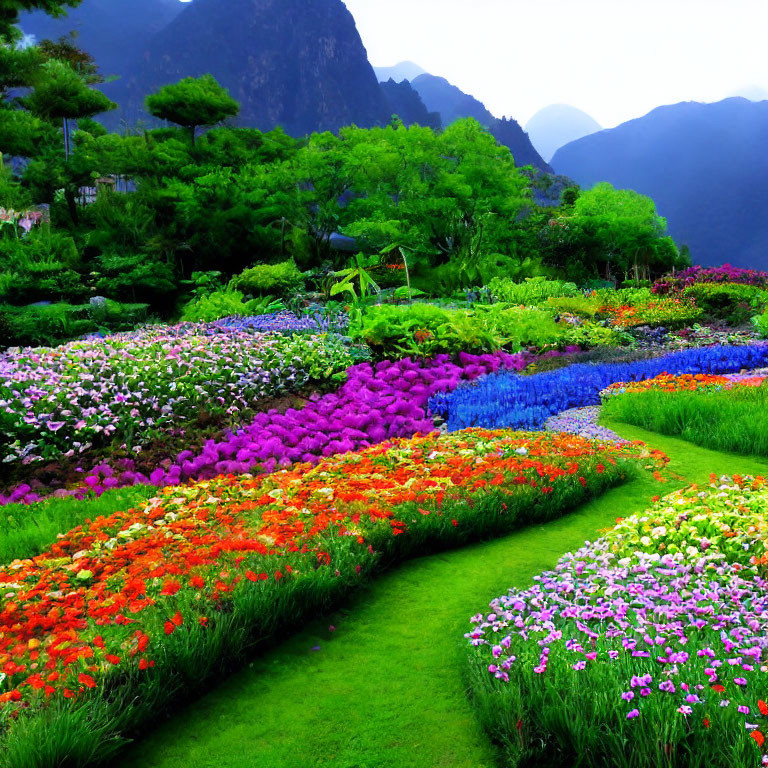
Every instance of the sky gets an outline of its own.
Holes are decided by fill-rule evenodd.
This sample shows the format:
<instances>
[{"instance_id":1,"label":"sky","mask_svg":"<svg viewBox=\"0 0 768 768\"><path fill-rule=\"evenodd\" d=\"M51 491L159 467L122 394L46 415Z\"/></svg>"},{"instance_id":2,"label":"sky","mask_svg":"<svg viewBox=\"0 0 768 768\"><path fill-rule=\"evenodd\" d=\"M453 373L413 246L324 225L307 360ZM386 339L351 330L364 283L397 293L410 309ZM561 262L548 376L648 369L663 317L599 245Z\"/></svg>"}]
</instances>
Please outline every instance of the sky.
<instances>
[{"instance_id":1,"label":"sky","mask_svg":"<svg viewBox=\"0 0 768 768\"><path fill-rule=\"evenodd\" d=\"M524 125L537 110L552 103L567 103L586 111L605 128L645 114L657 106L685 101L716 101L735 94L768 99L768 0L344 0L355 19L373 66L389 66L404 60L414 61L431 74L442 76L483 102L494 115L512 117Z\"/></svg>"}]
</instances>

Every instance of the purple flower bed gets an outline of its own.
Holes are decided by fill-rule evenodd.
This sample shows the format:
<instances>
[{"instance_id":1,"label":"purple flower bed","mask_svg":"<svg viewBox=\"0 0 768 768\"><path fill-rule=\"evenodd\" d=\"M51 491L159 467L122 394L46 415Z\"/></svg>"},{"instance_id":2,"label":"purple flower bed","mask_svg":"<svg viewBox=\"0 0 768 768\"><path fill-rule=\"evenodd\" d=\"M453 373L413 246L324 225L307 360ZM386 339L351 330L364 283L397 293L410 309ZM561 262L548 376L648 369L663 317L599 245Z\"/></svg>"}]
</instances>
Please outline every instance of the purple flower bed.
<instances>
[{"instance_id":1,"label":"purple flower bed","mask_svg":"<svg viewBox=\"0 0 768 768\"><path fill-rule=\"evenodd\" d=\"M275 410L257 416L251 424L218 440L209 440L199 454L184 450L174 461L169 459L148 476L135 470L130 459L112 466L104 462L86 474L82 488L56 492L82 495L90 489L99 494L107 489L136 484L173 485L189 480L208 479L220 474L267 471L299 461L314 463L324 456L356 450L384 440L434 430L434 424L427 411L428 399L437 392L454 390L462 381L470 381L501 369L521 371L532 359L527 353L511 355L502 352L478 356L462 353L455 364L447 354L427 360L404 359L396 362L366 363L348 368L348 380L338 391L324 396L314 396L303 409L290 409L282 414ZM0 496L0 504L38 501L42 489L21 485L8 496Z\"/></svg>"}]
</instances>

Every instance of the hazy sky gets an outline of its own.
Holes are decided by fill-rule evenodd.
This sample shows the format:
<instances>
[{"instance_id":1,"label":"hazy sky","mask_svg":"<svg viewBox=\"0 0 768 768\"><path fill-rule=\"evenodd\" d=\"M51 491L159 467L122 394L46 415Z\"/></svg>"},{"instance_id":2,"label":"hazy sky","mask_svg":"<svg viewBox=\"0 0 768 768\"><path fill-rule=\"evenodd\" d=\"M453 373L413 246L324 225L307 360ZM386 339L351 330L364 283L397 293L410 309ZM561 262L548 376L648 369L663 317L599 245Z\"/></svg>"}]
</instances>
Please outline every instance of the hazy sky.
<instances>
[{"instance_id":1,"label":"hazy sky","mask_svg":"<svg viewBox=\"0 0 768 768\"><path fill-rule=\"evenodd\" d=\"M554 103L567 103L585 110L606 128L644 114L656 106L690 100L715 101L733 95L768 98L768 0L511 0L344 0L355 18L372 64L380 67L411 59L432 74L443 76L480 100L497 116L512 116L524 125L539 108Z\"/></svg>"}]
</instances>

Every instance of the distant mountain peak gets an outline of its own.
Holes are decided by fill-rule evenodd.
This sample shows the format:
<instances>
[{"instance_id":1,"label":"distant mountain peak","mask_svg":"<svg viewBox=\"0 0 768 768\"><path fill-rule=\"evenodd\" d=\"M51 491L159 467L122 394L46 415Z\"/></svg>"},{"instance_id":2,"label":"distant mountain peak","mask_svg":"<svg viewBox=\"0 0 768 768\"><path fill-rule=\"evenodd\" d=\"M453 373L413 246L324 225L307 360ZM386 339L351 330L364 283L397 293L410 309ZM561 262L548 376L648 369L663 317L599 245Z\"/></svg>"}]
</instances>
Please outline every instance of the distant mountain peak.
<instances>
[{"instance_id":1,"label":"distant mountain peak","mask_svg":"<svg viewBox=\"0 0 768 768\"><path fill-rule=\"evenodd\" d=\"M540 109L526 124L525 129L529 135L532 143L546 161L550 161L559 148L573 141L601 130L601 126L587 113L575 107L565 104L553 104Z\"/></svg>"},{"instance_id":2,"label":"distant mountain peak","mask_svg":"<svg viewBox=\"0 0 768 768\"><path fill-rule=\"evenodd\" d=\"M405 80L411 81L420 75L427 74L426 71L417 64L411 61L403 61L393 66L373 67L379 82L386 82L392 79L395 83L399 83Z\"/></svg>"}]
</instances>

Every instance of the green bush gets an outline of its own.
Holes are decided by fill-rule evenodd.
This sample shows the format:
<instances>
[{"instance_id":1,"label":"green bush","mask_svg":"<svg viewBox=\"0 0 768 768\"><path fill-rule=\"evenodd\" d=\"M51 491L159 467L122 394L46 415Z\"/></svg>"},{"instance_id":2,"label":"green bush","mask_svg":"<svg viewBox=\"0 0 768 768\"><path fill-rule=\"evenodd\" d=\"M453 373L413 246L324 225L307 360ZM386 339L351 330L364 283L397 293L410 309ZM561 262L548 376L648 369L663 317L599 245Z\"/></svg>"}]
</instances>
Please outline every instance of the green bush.
<instances>
[{"instance_id":1,"label":"green bush","mask_svg":"<svg viewBox=\"0 0 768 768\"><path fill-rule=\"evenodd\" d=\"M768 310L762 314L754 317L752 321L755 326L757 331L762 338L768 338Z\"/></svg>"},{"instance_id":2,"label":"green bush","mask_svg":"<svg viewBox=\"0 0 768 768\"><path fill-rule=\"evenodd\" d=\"M37 306L16 307L8 305L0 305L0 346L52 346L91 333L128 331L147 319L148 304L122 304L108 300L102 309L89 305L72 305L65 303Z\"/></svg>"},{"instance_id":3,"label":"green bush","mask_svg":"<svg viewBox=\"0 0 768 768\"><path fill-rule=\"evenodd\" d=\"M522 304L528 306L540 304L551 298L568 297L574 297L580 295L576 284L559 280L549 280L543 277L531 277L522 282L516 282L508 278L497 277L490 281L488 287L496 300L514 304Z\"/></svg>"},{"instance_id":4,"label":"green bush","mask_svg":"<svg viewBox=\"0 0 768 768\"><path fill-rule=\"evenodd\" d=\"M247 295L268 295L286 298L304 290L304 277L292 259L278 264L261 264L246 270L232 279L231 287L235 290Z\"/></svg>"},{"instance_id":5,"label":"green bush","mask_svg":"<svg viewBox=\"0 0 768 768\"><path fill-rule=\"evenodd\" d=\"M441 308L430 304L419 303L405 306L389 305L375 306L366 311L361 320L349 330L353 337L369 345L377 357L394 358L412 355L429 356L442 353L455 354L461 351L478 353L505 349L517 351L526 346L549 347L561 345L570 329L565 325L556 323L551 312L534 308L510 307L501 305L479 306L473 311Z\"/></svg>"},{"instance_id":6,"label":"green bush","mask_svg":"<svg viewBox=\"0 0 768 768\"><path fill-rule=\"evenodd\" d=\"M212 322L226 317L237 316L248 316L272 313L286 309L284 304L269 297L257 298L246 302L242 292L228 288L224 288L202 295L192 299L183 307L181 320L187 322Z\"/></svg>"},{"instance_id":7,"label":"green bush","mask_svg":"<svg viewBox=\"0 0 768 768\"><path fill-rule=\"evenodd\" d=\"M712 319L724 321L731 325L740 325L749 321L756 311L764 310L768 301L768 292L761 288L756 286L733 283L699 283L684 289L684 295L695 300L696 304Z\"/></svg>"}]
</instances>

